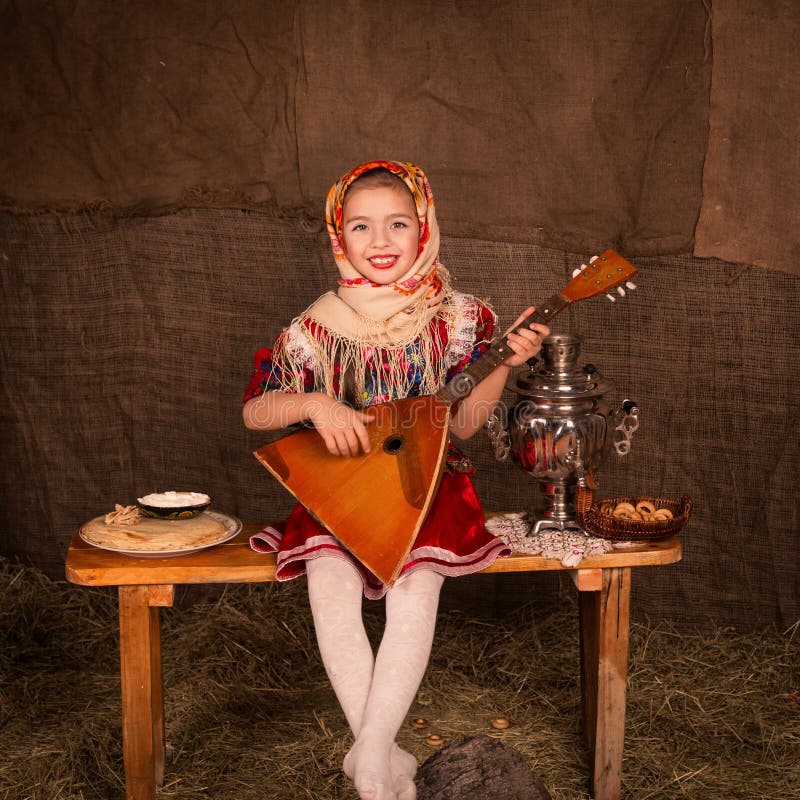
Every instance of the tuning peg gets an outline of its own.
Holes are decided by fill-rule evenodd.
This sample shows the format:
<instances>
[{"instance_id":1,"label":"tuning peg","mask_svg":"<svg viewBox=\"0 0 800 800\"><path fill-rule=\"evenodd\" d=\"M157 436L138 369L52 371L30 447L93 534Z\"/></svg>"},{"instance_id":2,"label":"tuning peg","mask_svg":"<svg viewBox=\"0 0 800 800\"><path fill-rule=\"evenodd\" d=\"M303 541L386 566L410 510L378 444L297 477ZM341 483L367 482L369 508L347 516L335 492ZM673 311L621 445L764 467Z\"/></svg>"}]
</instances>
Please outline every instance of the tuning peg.
<instances>
[{"instance_id":1,"label":"tuning peg","mask_svg":"<svg viewBox=\"0 0 800 800\"><path fill-rule=\"evenodd\" d=\"M577 268L572 271L572 277L574 278L581 274L582 270L579 268Z\"/></svg>"},{"instance_id":2,"label":"tuning peg","mask_svg":"<svg viewBox=\"0 0 800 800\"><path fill-rule=\"evenodd\" d=\"M624 288L622 286L618 286L617 289L618 294L622 297L625 297L626 293Z\"/></svg>"},{"instance_id":3,"label":"tuning peg","mask_svg":"<svg viewBox=\"0 0 800 800\"><path fill-rule=\"evenodd\" d=\"M595 262L595 261L600 257L596 255L592 257L589 262L591 264Z\"/></svg>"},{"instance_id":4,"label":"tuning peg","mask_svg":"<svg viewBox=\"0 0 800 800\"><path fill-rule=\"evenodd\" d=\"M616 298L610 293L607 293L606 296L609 301L613 303L616 302Z\"/></svg>"},{"instance_id":5,"label":"tuning peg","mask_svg":"<svg viewBox=\"0 0 800 800\"><path fill-rule=\"evenodd\" d=\"M634 283L630 281L626 281L625 285L628 289L632 291L636 289L638 287Z\"/></svg>"}]
</instances>

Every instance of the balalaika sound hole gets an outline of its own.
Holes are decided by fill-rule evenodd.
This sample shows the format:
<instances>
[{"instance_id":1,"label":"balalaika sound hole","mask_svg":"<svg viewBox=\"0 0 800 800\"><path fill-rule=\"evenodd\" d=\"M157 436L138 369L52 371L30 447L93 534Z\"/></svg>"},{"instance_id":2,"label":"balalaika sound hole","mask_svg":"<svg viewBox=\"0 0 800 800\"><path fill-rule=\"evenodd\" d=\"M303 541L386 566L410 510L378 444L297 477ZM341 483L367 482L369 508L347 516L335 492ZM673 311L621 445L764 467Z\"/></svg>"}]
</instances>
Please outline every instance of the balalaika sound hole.
<instances>
[{"instance_id":1,"label":"balalaika sound hole","mask_svg":"<svg viewBox=\"0 0 800 800\"><path fill-rule=\"evenodd\" d=\"M405 441L402 436L396 434L388 437L384 442L383 447L384 451L391 455L395 455L403 448Z\"/></svg>"}]
</instances>

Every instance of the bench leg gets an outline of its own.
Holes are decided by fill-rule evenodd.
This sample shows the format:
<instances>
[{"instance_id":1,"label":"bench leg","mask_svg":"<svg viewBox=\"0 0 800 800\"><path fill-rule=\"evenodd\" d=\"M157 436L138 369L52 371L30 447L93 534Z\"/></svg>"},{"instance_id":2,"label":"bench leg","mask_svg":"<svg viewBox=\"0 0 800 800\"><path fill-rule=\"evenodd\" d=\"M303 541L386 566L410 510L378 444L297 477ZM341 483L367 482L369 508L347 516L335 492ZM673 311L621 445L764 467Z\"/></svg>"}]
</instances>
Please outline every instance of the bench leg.
<instances>
[{"instance_id":1,"label":"bench leg","mask_svg":"<svg viewBox=\"0 0 800 800\"><path fill-rule=\"evenodd\" d=\"M155 800L156 787L162 782L164 771L164 745L163 696L161 665L161 649L158 605L166 604L153 597L148 586L119 586L119 597L123 754L126 779L126 800Z\"/></svg>"},{"instance_id":2,"label":"bench leg","mask_svg":"<svg viewBox=\"0 0 800 800\"><path fill-rule=\"evenodd\" d=\"M595 800L619 800L621 793L621 768L625 727L631 569L627 568L611 568L603 570L602 588L598 591L580 591L581 670L584 731L591 759L591 792Z\"/></svg>"}]
</instances>

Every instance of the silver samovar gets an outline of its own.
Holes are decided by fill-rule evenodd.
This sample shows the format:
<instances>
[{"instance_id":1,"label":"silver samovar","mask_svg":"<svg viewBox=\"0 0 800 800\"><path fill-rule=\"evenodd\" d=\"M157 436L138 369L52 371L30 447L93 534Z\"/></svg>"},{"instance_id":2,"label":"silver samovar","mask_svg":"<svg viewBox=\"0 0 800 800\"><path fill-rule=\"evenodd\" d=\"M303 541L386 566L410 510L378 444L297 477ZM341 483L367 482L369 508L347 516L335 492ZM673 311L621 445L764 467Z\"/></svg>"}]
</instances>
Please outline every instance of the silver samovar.
<instances>
[{"instance_id":1,"label":"silver samovar","mask_svg":"<svg viewBox=\"0 0 800 800\"><path fill-rule=\"evenodd\" d=\"M564 333L547 336L542 343L541 360L532 358L530 371L513 375L506 386L520 397L504 420L495 412L487 424L496 459L505 460L510 454L514 462L541 485L546 502L543 516L533 525L532 534L551 529L583 532L575 518L575 494L579 480L588 474L596 474L613 444L619 456L629 452L631 436L638 427L638 407L629 400L624 401L620 409L612 410L603 397L614 385L602 376L593 365L578 366L582 336Z\"/></svg>"}]
</instances>

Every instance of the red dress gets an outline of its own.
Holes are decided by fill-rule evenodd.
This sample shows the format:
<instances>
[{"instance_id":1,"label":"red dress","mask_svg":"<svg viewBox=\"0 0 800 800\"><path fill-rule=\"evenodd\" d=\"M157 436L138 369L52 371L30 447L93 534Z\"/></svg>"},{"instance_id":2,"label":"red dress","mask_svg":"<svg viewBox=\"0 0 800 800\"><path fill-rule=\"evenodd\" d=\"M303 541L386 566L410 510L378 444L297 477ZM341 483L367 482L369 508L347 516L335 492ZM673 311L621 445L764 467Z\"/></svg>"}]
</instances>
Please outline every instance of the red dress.
<instances>
[{"instance_id":1,"label":"red dress","mask_svg":"<svg viewBox=\"0 0 800 800\"><path fill-rule=\"evenodd\" d=\"M397 580L418 569L431 569L448 577L481 571L499 557L511 554L508 545L485 530L483 509L469 477L475 470L465 456L450 444L440 487ZM277 580L287 580L305 574L305 560L326 555L342 558L353 564L361 574L366 598L377 599L385 594L388 587L351 555L330 532L318 523L302 505L298 504L284 523L266 528L251 538L251 547L258 552L277 552ZM469 296L456 293L451 302L458 303L463 312L450 338L442 319L434 317L429 324L438 326L437 335L443 346L442 358L448 359L447 381L451 379L488 348L494 329L494 315L488 307ZM267 391L285 389L286 383L280 380L272 349L265 348L256 352L254 372L244 397L245 402ZM303 338L320 334L313 325L293 323L281 336L294 339L302 366L302 386L297 386L298 391L317 391L311 350L303 347ZM420 367L413 344L408 347L407 360L410 375ZM369 391L362 405L367 406L393 399Z\"/></svg>"}]
</instances>

